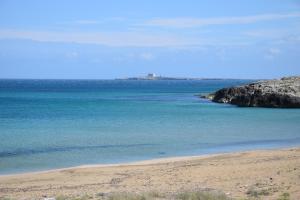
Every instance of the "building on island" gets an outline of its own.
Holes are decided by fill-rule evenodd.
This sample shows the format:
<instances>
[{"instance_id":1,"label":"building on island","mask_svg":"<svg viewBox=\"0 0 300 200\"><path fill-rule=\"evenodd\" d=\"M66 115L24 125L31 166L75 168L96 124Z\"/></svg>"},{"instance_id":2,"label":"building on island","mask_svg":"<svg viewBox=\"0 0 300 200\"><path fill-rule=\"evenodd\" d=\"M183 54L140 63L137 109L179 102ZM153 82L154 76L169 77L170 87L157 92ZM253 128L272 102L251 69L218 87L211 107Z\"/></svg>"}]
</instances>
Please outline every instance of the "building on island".
<instances>
[{"instance_id":1,"label":"building on island","mask_svg":"<svg viewBox=\"0 0 300 200\"><path fill-rule=\"evenodd\" d=\"M200 78L193 78L177 77L166 77L159 75L154 74L156 73L149 73L145 76L137 77L133 77L117 79L118 80L203 80ZM215 80L220 80L218 79L212 79Z\"/></svg>"},{"instance_id":2,"label":"building on island","mask_svg":"<svg viewBox=\"0 0 300 200\"><path fill-rule=\"evenodd\" d=\"M146 79L150 79L151 80L156 78L156 75L153 73L149 73L146 77Z\"/></svg>"}]
</instances>

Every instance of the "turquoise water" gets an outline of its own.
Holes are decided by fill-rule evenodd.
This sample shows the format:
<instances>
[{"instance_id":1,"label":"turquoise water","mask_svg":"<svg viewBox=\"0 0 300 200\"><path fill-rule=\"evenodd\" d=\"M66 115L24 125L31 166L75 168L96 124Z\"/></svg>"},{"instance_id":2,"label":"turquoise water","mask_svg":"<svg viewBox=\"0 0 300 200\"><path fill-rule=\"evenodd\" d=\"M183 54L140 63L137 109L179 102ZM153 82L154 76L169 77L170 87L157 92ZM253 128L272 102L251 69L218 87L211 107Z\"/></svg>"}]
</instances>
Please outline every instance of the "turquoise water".
<instances>
[{"instance_id":1,"label":"turquoise water","mask_svg":"<svg viewBox=\"0 0 300 200\"><path fill-rule=\"evenodd\" d=\"M195 94L212 92L219 88L250 82L246 80L213 80L191 81L132 81L62 80L0 80L0 174L7 174L51 169L74 166L85 164L112 163L117 163L164 157L192 155L255 149L300 146L300 109L239 108L231 105L217 104L198 98Z\"/></svg>"}]
</instances>

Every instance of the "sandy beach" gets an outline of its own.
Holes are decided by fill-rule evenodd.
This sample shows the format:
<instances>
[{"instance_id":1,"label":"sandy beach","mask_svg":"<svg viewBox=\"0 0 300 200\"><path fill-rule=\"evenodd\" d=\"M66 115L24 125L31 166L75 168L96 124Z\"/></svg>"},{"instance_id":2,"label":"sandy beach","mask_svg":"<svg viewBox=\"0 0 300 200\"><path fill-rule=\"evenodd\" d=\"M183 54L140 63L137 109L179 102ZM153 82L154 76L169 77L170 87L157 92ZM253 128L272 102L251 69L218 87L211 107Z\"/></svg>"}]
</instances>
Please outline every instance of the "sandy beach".
<instances>
[{"instance_id":1,"label":"sandy beach","mask_svg":"<svg viewBox=\"0 0 300 200\"><path fill-rule=\"evenodd\" d=\"M101 165L85 166L41 172L30 173L14 175L5 175L0 177L0 198L27 199L40 199L44 197L56 197L62 195L66 196L79 197L84 195L96 199L111 193L118 192L131 192L138 193L154 191L161 193L172 193L182 191L204 190L209 189L224 192L227 196L235 198L247 198L260 197L263 199L277 199L284 193L288 193L291 199L300 199L300 148L291 148L289 149L252 151L203 156L184 157L161 159L118 165Z\"/></svg>"}]
</instances>

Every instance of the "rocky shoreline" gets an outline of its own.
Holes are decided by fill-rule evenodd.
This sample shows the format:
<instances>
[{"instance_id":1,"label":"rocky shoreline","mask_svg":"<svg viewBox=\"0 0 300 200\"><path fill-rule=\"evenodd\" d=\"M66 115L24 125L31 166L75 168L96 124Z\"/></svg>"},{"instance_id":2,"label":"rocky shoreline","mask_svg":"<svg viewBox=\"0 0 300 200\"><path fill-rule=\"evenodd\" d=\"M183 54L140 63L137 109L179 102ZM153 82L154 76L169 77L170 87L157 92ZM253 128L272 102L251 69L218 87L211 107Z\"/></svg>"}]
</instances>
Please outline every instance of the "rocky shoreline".
<instances>
[{"instance_id":1,"label":"rocky shoreline","mask_svg":"<svg viewBox=\"0 0 300 200\"><path fill-rule=\"evenodd\" d=\"M292 77L286 77L276 80L259 81L257 82L245 85L220 89L214 93L204 96L206 98L218 103L227 103L243 107L259 107L282 108L300 108L300 76L294 76Z\"/></svg>"}]
</instances>

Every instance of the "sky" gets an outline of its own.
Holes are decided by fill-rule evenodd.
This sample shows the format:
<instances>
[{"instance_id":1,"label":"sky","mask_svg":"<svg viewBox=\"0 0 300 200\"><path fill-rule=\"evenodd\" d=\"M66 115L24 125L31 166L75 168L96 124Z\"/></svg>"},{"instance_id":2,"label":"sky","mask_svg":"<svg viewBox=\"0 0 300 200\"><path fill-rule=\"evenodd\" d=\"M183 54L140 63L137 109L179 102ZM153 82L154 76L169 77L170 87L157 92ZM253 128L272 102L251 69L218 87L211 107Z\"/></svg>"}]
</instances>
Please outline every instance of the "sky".
<instances>
[{"instance_id":1,"label":"sky","mask_svg":"<svg viewBox=\"0 0 300 200\"><path fill-rule=\"evenodd\" d=\"M25 0L0 0L0 78L64 79L107 79L142 76L148 73L153 73L164 76L180 77L215 78L278 78L283 76L300 75L300 0L166 0L76 0Z\"/></svg>"}]
</instances>

